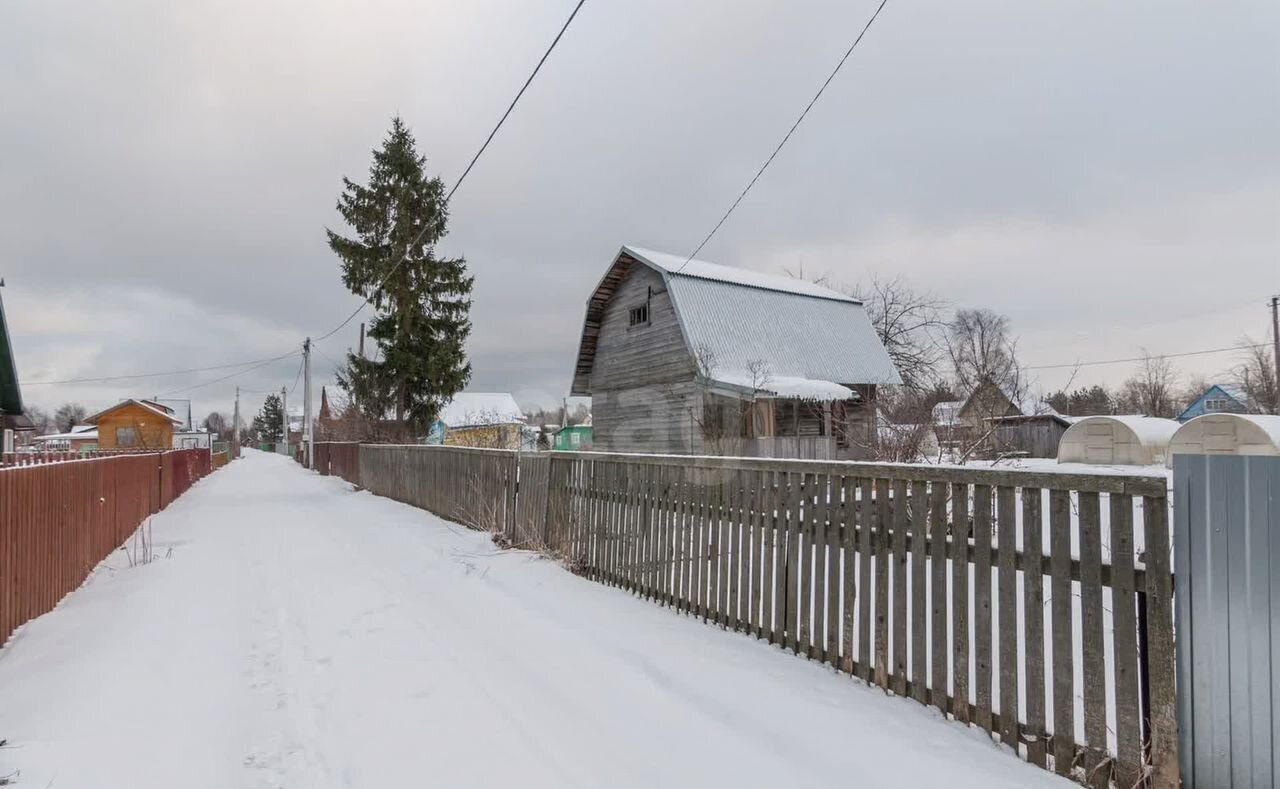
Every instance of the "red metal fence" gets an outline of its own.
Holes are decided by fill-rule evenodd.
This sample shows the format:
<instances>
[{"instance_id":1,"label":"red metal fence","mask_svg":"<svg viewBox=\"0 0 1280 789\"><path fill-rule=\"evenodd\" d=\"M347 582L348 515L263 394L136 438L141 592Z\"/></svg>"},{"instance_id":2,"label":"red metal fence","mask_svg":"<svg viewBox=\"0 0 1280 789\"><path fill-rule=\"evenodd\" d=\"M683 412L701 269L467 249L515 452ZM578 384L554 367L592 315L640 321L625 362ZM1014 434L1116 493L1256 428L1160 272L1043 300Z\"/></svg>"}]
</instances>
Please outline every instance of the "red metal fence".
<instances>
[{"instance_id":1,"label":"red metal fence","mask_svg":"<svg viewBox=\"0 0 1280 789\"><path fill-rule=\"evenodd\" d=\"M52 609L66 595L81 584L95 565L126 541L148 516L161 510L211 470L210 452L205 449L189 449L157 453L136 453L0 468L0 644L4 643L18 626Z\"/></svg>"}]
</instances>

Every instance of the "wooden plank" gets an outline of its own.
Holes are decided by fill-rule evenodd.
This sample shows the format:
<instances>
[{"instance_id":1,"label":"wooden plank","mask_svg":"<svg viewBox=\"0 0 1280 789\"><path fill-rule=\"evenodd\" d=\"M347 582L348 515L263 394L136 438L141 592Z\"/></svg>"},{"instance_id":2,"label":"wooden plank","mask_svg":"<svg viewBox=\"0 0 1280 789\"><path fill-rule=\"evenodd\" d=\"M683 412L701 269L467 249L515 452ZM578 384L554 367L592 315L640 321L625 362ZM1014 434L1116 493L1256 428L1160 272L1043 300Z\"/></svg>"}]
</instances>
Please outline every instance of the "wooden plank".
<instances>
[{"instance_id":1,"label":"wooden plank","mask_svg":"<svg viewBox=\"0 0 1280 789\"><path fill-rule=\"evenodd\" d=\"M723 627L726 620L726 600L728 589L728 573L725 560L728 554L728 540L726 536L726 502L727 490L723 474L718 471L714 475L714 483L712 489L712 516L710 522L710 560L707 571L710 582L710 620Z\"/></svg>"},{"instance_id":2,"label":"wooden plank","mask_svg":"<svg viewBox=\"0 0 1280 789\"><path fill-rule=\"evenodd\" d=\"M695 608L696 615L706 621L708 609L707 602L707 577L708 547L710 535L709 525L710 519L710 488L707 477L709 472L701 467L694 470L697 487L697 495L698 499L693 573Z\"/></svg>"},{"instance_id":3,"label":"wooden plank","mask_svg":"<svg viewBox=\"0 0 1280 789\"><path fill-rule=\"evenodd\" d=\"M1123 788L1136 785L1141 775L1142 748L1138 682L1138 660L1136 606L1134 583L1133 501L1131 496L1110 493L1110 551L1114 583L1112 594L1117 756L1115 775L1116 783Z\"/></svg>"},{"instance_id":4,"label":"wooden plank","mask_svg":"<svg viewBox=\"0 0 1280 789\"><path fill-rule=\"evenodd\" d=\"M873 675L872 634L872 591L871 557L873 553L872 541L875 516L874 507L873 480L869 478L860 479L858 509L858 636L858 676L869 683Z\"/></svg>"},{"instance_id":5,"label":"wooden plank","mask_svg":"<svg viewBox=\"0 0 1280 789\"><path fill-rule=\"evenodd\" d=\"M925 482L913 481L910 486L912 533L911 560L911 661L912 667L911 678L913 685L912 696L921 704L927 703L927 648L926 644L927 622L926 572L927 496L927 486Z\"/></svg>"},{"instance_id":6,"label":"wooden plank","mask_svg":"<svg viewBox=\"0 0 1280 789\"><path fill-rule=\"evenodd\" d=\"M1179 783L1178 741L1173 651L1174 638L1172 602L1173 598L1167 494L1145 496L1143 505L1147 574L1147 665L1150 708L1150 756L1152 772L1151 785L1154 789L1176 789Z\"/></svg>"},{"instance_id":7,"label":"wooden plank","mask_svg":"<svg viewBox=\"0 0 1280 789\"><path fill-rule=\"evenodd\" d=\"M821 549L826 554L826 606L826 661L838 670L840 666L840 638L842 627L840 612L842 590L840 582L841 542L841 500L840 477L823 475L823 483L821 487L822 505L820 509L821 517L826 525Z\"/></svg>"},{"instance_id":8,"label":"wooden plank","mask_svg":"<svg viewBox=\"0 0 1280 789\"><path fill-rule=\"evenodd\" d=\"M970 718L987 732L992 732L992 652L993 636L991 598L992 530L992 489L986 485L975 485L973 492L974 499L972 532L975 556L973 586L974 604L974 707Z\"/></svg>"},{"instance_id":9,"label":"wooden plank","mask_svg":"<svg viewBox=\"0 0 1280 789\"><path fill-rule=\"evenodd\" d=\"M750 591L748 605L748 622L751 633L757 637L761 637L764 631L761 607L763 596L762 591L765 541L763 509L764 505L764 472L756 470L750 472L748 484L750 493L748 498L749 524L751 538L750 551L750 574L749 581Z\"/></svg>"},{"instance_id":10,"label":"wooden plank","mask_svg":"<svg viewBox=\"0 0 1280 789\"><path fill-rule=\"evenodd\" d=\"M1024 606L1026 722L1023 737L1027 744L1027 759L1040 767L1046 766L1046 749L1045 710L1046 704L1044 650L1044 576L1039 562L1035 562L1024 572ZM1037 488L1023 488L1022 493L1024 554L1033 557L1043 555L1042 491Z\"/></svg>"},{"instance_id":11,"label":"wooden plank","mask_svg":"<svg viewBox=\"0 0 1280 789\"><path fill-rule=\"evenodd\" d=\"M804 479L804 474L791 473L786 475L787 479L786 546L786 582L783 586L783 603L785 608L786 638L793 652L800 653L799 619L799 606L800 536L802 525L800 518Z\"/></svg>"},{"instance_id":12,"label":"wooden plank","mask_svg":"<svg viewBox=\"0 0 1280 789\"><path fill-rule=\"evenodd\" d=\"M1055 490L1050 493L1050 533L1051 599L1054 729L1053 737L1054 771L1061 775L1069 775L1073 767L1075 748L1073 673L1074 667L1072 625L1072 587L1069 571L1071 549L1070 496L1068 492Z\"/></svg>"},{"instance_id":13,"label":"wooden plank","mask_svg":"<svg viewBox=\"0 0 1280 789\"><path fill-rule=\"evenodd\" d=\"M889 572L888 566L890 517L890 482L886 479L876 479L875 484L876 510L876 530L874 535L875 555L875 683L884 689L889 689Z\"/></svg>"},{"instance_id":14,"label":"wooden plank","mask_svg":"<svg viewBox=\"0 0 1280 789\"><path fill-rule=\"evenodd\" d=\"M857 598L855 544L856 526L856 499L857 481L850 477L841 477L839 483L841 500L840 515L842 527L841 537L843 602L842 607L842 658L841 669L847 673L854 673L854 643L855 609Z\"/></svg>"},{"instance_id":15,"label":"wooden plank","mask_svg":"<svg viewBox=\"0 0 1280 789\"><path fill-rule=\"evenodd\" d=\"M1000 486L997 495L998 535L999 623L998 654L1000 685L1000 709L1003 726L1000 740L1015 751L1019 751L1017 728L1019 716L1018 596L1017 577L1014 559L1017 548L1017 507L1016 490L1007 486Z\"/></svg>"},{"instance_id":16,"label":"wooden plank","mask_svg":"<svg viewBox=\"0 0 1280 789\"><path fill-rule=\"evenodd\" d=\"M952 483L951 488L952 530L953 558L952 567L953 676L952 712L957 721L967 723L971 721L969 694L970 665L969 660L969 587L970 563L962 557L967 556L971 524L969 513L969 487L963 483Z\"/></svg>"},{"instance_id":17,"label":"wooden plank","mask_svg":"<svg viewBox=\"0 0 1280 789\"><path fill-rule=\"evenodd\" d=\"M897 479L893 484L893 530L892 539L893 561L893 623L894 693L900 696L905 695L908 672L908 652L907 648L908 618L907 595L907 563L906 540L909 521L908 506L908 483Z\"/></svg>"},{"instance_id":18,"label":"wooden plank","mask_svg":"<svg viewBox=\"0 0 1280 789\"><path fill-rule=\"evenodd\" d=\"M1090 748L1086 752L1084 763L1087 783L1099 789L1106 789L1110 783L1110 771L1102 769L1100 753L1106 753L1108 746L1104 646L1103 599L1101 579L1101 523L1099 494L1091 492L1082 492L1079 496L1079 548L1082 574L1081 585L1082 660L1084 676L1090 678L1083 686L1085 740Z\"/></svg>"},{"instance_id":19,"label":"wooden plank","mask_svg":"<svg viewBox=\"0 0 1280 789\"><path fill-rule=\"evenodd\" d=\"M862 462L702 456L697 459L698 466L709 469L768 469L797 473L840 475L913 481L999 485L1015 487L1038 487L1050 490L1112 492L1140 495L1165 496L1168 480L1163 476L1069 474L1025 470ZM692 462L689 457L674 455L665 456L636 453L608 453L608 457L623 462L646 462L675 465L686 465ZM599 452L562 452L567 457L598 457L604 454Z\"/></svg>"},{"instance_id":20,"label":"wooden plank","mask_svg":"<svg viewBox=\"0 0 1280 789\"><path fill-rule=\"evenodd\" d=\"M803 486L799 518L801 543L799 550L799 584L797 593L799 597L798 653L813 657L813 636L812 632L814 541L815 527L813 502L816 495L816 479L814 475L805 474L803 478Z\"/></svg>"},{"instance_id":21,"label":"wooden plank","mask_svg":"<svg viewBox=\"0 0 1280 789\"><path fill-rule=\"evenodd\" d=\"M935 483L930 485L930 565L931 647L930 704L947 713L949 653L946 557L947 503L948 489L946 484Z\"/></svg>"},{"instance_id":22,"label":"wooden plank","mask_svg":"<svg viewBox=\"0 0 1280 789\"><path fill-rule=\"evenodd\" d=\"M768 506L766 513L766 577L763 602L764 622L769 634L769 643L782 645L784 641L785 622L783 597L780 593L785 583L785 522L782 514L785 474L767 470L765 477L768 488L766 499ZM772 558L772 568L768 566Z\"/></svg>"}]
</instances>

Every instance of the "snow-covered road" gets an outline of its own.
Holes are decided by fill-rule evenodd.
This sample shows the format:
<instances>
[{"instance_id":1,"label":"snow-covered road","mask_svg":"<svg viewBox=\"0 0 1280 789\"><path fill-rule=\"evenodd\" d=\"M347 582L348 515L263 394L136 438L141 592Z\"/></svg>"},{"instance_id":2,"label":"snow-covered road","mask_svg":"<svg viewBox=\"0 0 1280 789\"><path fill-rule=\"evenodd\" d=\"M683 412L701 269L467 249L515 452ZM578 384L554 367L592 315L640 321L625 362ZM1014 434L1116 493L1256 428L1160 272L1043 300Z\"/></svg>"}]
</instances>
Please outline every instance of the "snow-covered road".
<instances>
[{"instance_id":1,"label":"snow-covered road","mask_svg":"<svg viewBox=\"0 0 1280 789\"><path fill-rule=\"evenodd\" d=\"M725 632L572 575L549 560L494 548L485 536L304 470L283 457L247 452L246 457L202 482L152 522L158 560L133 569L119 551L55 611L29 624L0 652L0 772L20 771L18 786L61 789L294 788L448 786L714 786L1003 787L1072 786L998 749L985 735L942 720L937 714L740 635Z\"/></svg>"}]
</instances>

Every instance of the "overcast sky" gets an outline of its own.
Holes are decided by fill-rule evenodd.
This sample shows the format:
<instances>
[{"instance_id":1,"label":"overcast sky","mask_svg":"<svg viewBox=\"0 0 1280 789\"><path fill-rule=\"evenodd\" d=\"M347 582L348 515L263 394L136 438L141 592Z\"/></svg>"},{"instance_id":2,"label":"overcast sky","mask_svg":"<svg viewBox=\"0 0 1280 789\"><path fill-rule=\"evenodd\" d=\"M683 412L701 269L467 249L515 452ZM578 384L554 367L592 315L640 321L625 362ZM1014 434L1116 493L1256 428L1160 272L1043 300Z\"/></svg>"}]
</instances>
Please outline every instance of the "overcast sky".
<instances>
[{"instance_id":1,"label":"overcast sky","mask_svg":"<svg viewBox=\"0 0 1280 789\"><path fill-rule=\"evenodd\" d=\"M799 268L849 284L896 275L959 306L987 306L1012 318L1025 364L1038 365L1232 346L1245 334L1267 340L1266 298L1280 290L1280 4L1273 2L892 1L776 162L700 257L765 271ZM365 180L371 153L397 112L412 127L431 172L453 183L575 4L572 0L110 2L9 1L0 6L0 273L21 378L29 382L211 366L279 354L327 331L355 307L324 236L343 177ZM708 231L811 97L877 4L871 0L589 0L521 103L455 197L444 253L465 255L476 280L471 356L475 390L510 390L526 406L554 403L568 390L586 296L623 242L687 254ZM299 361L293 357L218 384L219 371L105 385L24 386L27 401L48 408L72 398L94 410L131 394L192 397L197 414L230 409L235 384L260 392L293 384ZM333 362L355 343L355 324L319 347L316 381L331 383ZM1081 368L1075 383L1120 382L1131 369L1121 366ZM1178 361L1183 371L1213 373L1238 361L1227 354ZM1064 384L1067 372L1045 371L1038 378L1045 390ZM263 395L245 395L249 415Z\"/></svg>"}]
</instances>

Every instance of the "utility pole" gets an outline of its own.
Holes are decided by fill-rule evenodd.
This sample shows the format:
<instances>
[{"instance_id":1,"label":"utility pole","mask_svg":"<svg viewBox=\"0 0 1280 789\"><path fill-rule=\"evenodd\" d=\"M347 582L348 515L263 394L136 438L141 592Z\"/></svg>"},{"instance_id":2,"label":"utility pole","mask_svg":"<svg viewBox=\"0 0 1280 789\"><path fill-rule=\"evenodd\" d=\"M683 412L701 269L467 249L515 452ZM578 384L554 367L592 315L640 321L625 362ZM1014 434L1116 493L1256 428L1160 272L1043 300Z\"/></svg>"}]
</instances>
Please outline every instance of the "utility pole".
<instances>
[{"instance_id":1,"label":"utility pole","mask_svg":"<svg viewBox=\"0 0 1280 789\"><path fill-rule=\"evenodd\" d=\"M312 469L313 449L313 441L311 419L312 383L311 374L311 341L308 336L304 342L303 348L304 370L304 385L303 422L304 466Z\"/></svg>"},{"instance_id":2,"label":"utility pole","mask_svg":"<svg viewBox=\"0 0 1280 789\"><path fill-rule=\"evenodd\" d=\"M286 448L286 455L288 454L289 436L289 421L287 403L287 389L282 386L281 393L281 400L282 440Z\"/></svg>"},{"instance_id":3,"label":"utility pole","mask_svg":"<svg viewBox=\"0 0 1280 789\"><path fill-rule=\"evenodd\" d=\"M233 421L232 442L232 458L238 458L240 454L240 389L237 385L236 390Z\"/></svg>"},{"instance_id":4,"label":"utility pole","mask_svg":"<svg viewBox=\"0 0 1280 789\"><path fill-rule=\"evenodd\" d=\"M1273 364L1276 381L1277 399L1280 399L1280 296L1273 296L1270 302L1273 327ZM1273 410L1280 414L1280 402L1276 402Z\"/></svg>"},{"instance_id":5,"label":"utility pole","mask_svg":"<svg viewBox=\"0 0 1280 789\"><path fill-rule=\"evenodd\" d=\"M359 334L359 356L362 360L364 357L365 333L365 325L363 321L360 325Z\"/></svg>"}]
</instances>

